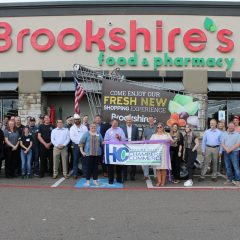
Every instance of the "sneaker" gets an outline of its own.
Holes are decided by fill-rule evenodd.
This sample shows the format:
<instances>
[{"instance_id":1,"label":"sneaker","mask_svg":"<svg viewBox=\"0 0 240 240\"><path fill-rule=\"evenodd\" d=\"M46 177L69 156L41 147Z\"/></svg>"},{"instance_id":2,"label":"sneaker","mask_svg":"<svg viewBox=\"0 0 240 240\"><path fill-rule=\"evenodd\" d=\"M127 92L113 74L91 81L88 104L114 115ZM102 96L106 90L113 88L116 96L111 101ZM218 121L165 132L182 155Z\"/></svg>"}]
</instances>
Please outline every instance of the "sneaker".
<instances>
[{"instance_id":1,"label":"sneaker","mask_svg":"<svg viewBox=\"0 0 240 240\"><path fill-rule=\"evenodd\" d=\"M184 187L189 187L193 186L193 181L190 179L185 182L184 183Z\"/></svg>"},{"instance_id":2,"label":"sneaker","mask_svg":"<svg viewBox=\"0 0 240 240\"><path fill-rule=\"evenodd\" d=\"M235 181L233 180L232 182L235 186L240 187L240 181Z\"/></svg>"},{"instance_id":3,"label":"sneaker","mask_svg":"<svg viewBox=\"0 0 240 240\"><path fill-rule=\"evenodd\" d=\"M228 180L224 182L224 185L232 185L232 181Z\"/></svg>"}]
</instances>

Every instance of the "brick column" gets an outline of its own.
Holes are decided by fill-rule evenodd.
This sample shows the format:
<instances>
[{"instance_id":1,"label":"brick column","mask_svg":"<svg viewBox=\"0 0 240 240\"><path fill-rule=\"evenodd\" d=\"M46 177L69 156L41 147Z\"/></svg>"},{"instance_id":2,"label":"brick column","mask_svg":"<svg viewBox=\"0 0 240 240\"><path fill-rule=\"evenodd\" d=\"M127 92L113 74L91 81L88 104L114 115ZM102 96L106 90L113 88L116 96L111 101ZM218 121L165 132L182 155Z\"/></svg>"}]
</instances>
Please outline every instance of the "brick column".
<instances>
[{"instance_id":1,"label":"brick column","mask_svg":"<svg viewBox=\"0 0 240 240\"><path fill-rule=\"evenodd\" d=\"M18 115L20 116L23 123L26 124L26 120L27 116L31 116L36 118L37 119L42 112L41 109L41 93L34 93L28 94L20 93L19 96L19 102Z\"/></svg>"},{"instance_id":2,"label":"brick column","mask_svg":"<svg viewBox=\"0 0 240 240\"><path fill-rule=\"evenodd\" d=\"M39 116L39 115L43 113L44 114L43 110L43 106L44 98L40 90L43 82L42 76L42 72L40 70L34 71L29 71L25 70L27 71L19 71L19 104L18 113L22 120L23 124L26 124L26 120L27 116L31 116L36 118L36 120Z\"/></svg>"}]
</instances>

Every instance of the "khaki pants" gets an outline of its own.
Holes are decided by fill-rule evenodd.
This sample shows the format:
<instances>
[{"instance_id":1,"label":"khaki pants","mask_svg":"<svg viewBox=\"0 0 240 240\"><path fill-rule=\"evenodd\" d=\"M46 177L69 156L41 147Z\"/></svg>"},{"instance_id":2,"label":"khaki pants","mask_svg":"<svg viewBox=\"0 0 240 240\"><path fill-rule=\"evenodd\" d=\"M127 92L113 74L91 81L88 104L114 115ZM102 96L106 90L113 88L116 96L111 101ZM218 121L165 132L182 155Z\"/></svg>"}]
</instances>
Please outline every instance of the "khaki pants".
<instances>
[{"instance_id":1,"label":"khaki pants","mask_svg":"<svg viewBox=\"0 0 240 240\"><path fill-rule=\"evenodd\" d=\"M64 149L59 149L54 147L53 152L53 175L56 176L58 175L58 171L60 159L60 155L61 156L63 172L63 175L67 175L67 162L68 156L67 147L62 148Z\"/></svg>"},{"instance_id":2,"label":"khaki pants","mask_svg":"<svg viewBox=\"0 0 240 240\"><path fill-rule=\"evenodd\" d=\"M217 176L218 161L219 157L219 147L211 148L206 146L205 158L203 164L201 172L201 177L204 178L207 172L207 170L211 162L212 162L212 178L216 178Z\"/></svg>"}]
</instances>

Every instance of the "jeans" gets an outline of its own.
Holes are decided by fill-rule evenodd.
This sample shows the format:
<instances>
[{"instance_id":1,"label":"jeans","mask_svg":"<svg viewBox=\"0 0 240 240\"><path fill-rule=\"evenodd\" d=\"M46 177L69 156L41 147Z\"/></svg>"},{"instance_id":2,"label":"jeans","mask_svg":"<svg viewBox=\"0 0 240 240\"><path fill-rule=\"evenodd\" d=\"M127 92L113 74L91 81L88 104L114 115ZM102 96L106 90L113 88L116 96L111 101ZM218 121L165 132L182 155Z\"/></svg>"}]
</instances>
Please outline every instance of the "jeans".
<instances>
[{"instance_id":1,"label":"jeans","mask_svg":"<svg viewBox=\"0 0 240 240\"><path fill-rule=\"evenodd\" d=\"M79 159L82 164L82 167L83 175L87 176L86 175L86 160L83 158L78 144L74 144L73 153L73 176L77 176L78 174L78 167Z\"/></svg>"},{"instance_id":2,"label":"jeans","mask_svg":"<svg viewBox=\"0 0 240 240\"><path fill-rule=\"evenodd\" d=\"M30 151L26 154L25 154L23 149L21 149L21 154L22 170L22 175L25 175L26 167L27 165L27 174L30 175L31 173L31 162L32 154L32 150L28 150Z\"/></svg>"},{"instance_id":3,"label":"jeans","mask_svg":"<svg viewBox=\"0 0 240 240\"><path fill-rule=\"evenodd\" d=\"M34 170L34 172L35 174L39 174L39 154L38 147L37 145L33 145L32 150L32 163Z\"/></svg>"},{"instance_id":4,"label":"jeans","mask_svg":"<svg viewBox=\"0 0 240 240\"><path fill-rule=\"evenodd\" d=\"M224 158L225 164L227 175L228 180L231 181L233 180L233 176L232 167L233 166L235 177L237 181L240 181L240 176L239 159L239 153L238 151L234 151L228 154L224 151L223 154L224 154Z\"/></svg>"}]
</instances>

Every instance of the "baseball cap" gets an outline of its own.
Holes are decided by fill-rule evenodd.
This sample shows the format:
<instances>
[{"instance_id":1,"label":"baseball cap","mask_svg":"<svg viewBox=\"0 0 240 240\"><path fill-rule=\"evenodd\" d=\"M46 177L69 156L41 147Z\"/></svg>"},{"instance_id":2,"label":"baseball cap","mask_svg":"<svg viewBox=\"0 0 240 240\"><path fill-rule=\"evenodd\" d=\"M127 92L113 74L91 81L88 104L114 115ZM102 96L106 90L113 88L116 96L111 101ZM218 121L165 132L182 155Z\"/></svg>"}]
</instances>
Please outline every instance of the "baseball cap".
<instances>
[{"instance_id":1,"label":"baseball cap","mask_svg":"<svg viewBox=\"0 0 240 240\"><path fill-rule=\"evenodd\" d=\"M71 114L70 116L67 116L66 119L67 120L71 118L72 118Z\"/></svg>"},{"instance_id":2,"label":"baseball cap","mask_svg":"<svg viewBox=\"0 0 240 240\"><path fill-rule=\"evenodd\" d=\"M78 114L74 114L73 118L76 119L80 119L80 115Z\"/></svg>"},{"instance_id":3,"label":"baseball cap","mask_svg":"<svg viewBox=\"0 0 240 240\"><path fill-rule=\"evenodd\" d=\"M30 120L31 121L35 121L35 118L34 117L30 117L29 121Z\"/></svg>"},{"instance_id":4,"label":"baseball cap","mask_svg":"<svg viewBox=\"0 0 240 240\"><path fill-rule=\"evenodd\" d=\"M234 119L240 120L240 117L236 115L235 114Z\"/></svg>"}]
</instances>

